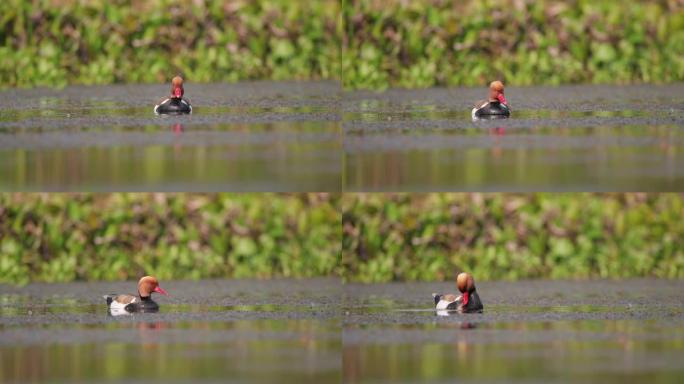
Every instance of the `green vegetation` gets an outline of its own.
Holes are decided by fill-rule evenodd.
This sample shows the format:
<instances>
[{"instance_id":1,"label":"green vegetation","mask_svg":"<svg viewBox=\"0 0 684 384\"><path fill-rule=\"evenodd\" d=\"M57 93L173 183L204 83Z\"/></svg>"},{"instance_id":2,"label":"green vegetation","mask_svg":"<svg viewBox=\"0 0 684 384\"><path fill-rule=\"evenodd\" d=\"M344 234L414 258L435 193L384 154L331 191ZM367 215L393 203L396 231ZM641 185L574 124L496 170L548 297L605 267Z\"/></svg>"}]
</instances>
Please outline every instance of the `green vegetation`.
<instances>
[{"instance_id":1,"label":"green vegetation","mask_svg":"<svg viewBox=\"0 0 684 384\"><path fill-rule=\"evenodd\" d=\"M683 1L553 0L499 0L361 0L346 2L343 6L345 33L343 59L344 83L346 87L380 89L388 86L425 87L436 85L483 85L494 79L502 79L513 85L576 83L662 83L684 80L684 5Z\"/></svg>"},{"instance_id":2,"label":"green vegetation","mask_svg":"<svg viewBox=\"0 0 684 384\"><path fill-rule=\"evenodd\" d=\"M290 0L180 1L161 0L135 1L113 0L75 1L41 0L34 1L6 0L0 3L0 86L61 86L71 83L90 84L167 82L175 73L182 73L192 82L234 81L249 79L334 79L339 72L340 39L339 4L338 0Z\"/></svg>"},{"instance_id":3,"label":"green vegetation","mask_svg":"<svg viewBox=\"0 0 684 384\"><path fill-rule=\"evenodd\" d=\"M361 0L357 1L321 0L238 0L229 2L214 0L176 2L168 0L132 1L111 1L7 0L0 3L0 86L62 86L68 84L152 83L167 82L171 76L181 72L192 82L234 81L252 79L337 79L342 70L345 85L350 88L425 87L436 85L482 85L497 77L516 85L573 83L658 83L684 81L684 5L681 1L553 0L463 0Z\"/></svg>"},{"instance_id":4,"label":"green vegetation","mask_svg":"<svg viewBox=\"0 0 684 384\"><path fill-rule=\"evenodd\" d=\"M213 194L209 195L177 194L109 194L105 195L41 194L0 194L0 282L25 283L32 281L112 280L135 279L145 274L153 274L162 279L190 279L220 277L306 277L339 275L341 234L340 229L339 198L323 194L290 195L270 194Z\"/></svg>"},{"instance_id":5,"label":"green vegetation","mask_svg":"<svg viewBox=\"0 0 684 384\"><path fill-rule=\"evenodd\" d=\"M343 197L343 217L342 262L346 280L373 282L400 280L452 280L458 271L471 271L479 280L538 278L620 278L652 276L666 278L684 278L684 197L673 194L620 194L616 195L570 194L493 195L469 194L358 194Z\"/></svg>"}]
</instances>

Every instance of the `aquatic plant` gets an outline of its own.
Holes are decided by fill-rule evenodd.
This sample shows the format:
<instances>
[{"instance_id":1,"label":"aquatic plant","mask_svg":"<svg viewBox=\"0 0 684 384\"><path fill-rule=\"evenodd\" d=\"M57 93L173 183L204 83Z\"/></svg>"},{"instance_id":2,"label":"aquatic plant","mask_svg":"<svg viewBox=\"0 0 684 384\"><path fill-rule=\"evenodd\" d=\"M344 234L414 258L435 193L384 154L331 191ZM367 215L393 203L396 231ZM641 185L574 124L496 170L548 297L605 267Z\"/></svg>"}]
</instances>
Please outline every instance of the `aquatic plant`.
<instances>
[{"instance_id":1,"label":"aquatic plant","mask_svg":"<svg viewBox=\"0 0 684 384\"><path fill-rule=\"evenodd\" d=\"M153 274L162 279L185 279L243 277L307 277L339 275L341 238L338 196L325 194L67 194L0 194L0 283L26 283L30 281L117 280L136 279L143 274Z\"/></svg>"},{"instance_id":2,"label":"aquatic plant","mask_svg":"<svg viewBox=\"0 0 684 384\"><path fill-rule=\"evenodd\" d=\"M282 0L229 1L193 1L179 2L164 0L134 1L67 1L45 0L35 1L7 0L0 3L0 86L59 86L74 83L84 84L137 83L166 83L171 75L181 73L194 82L235 81L249 79L336 79L339 73L339 6L337 0L302 1Z\"/></svg>"},{"instance_id":3,"label":"aquatic plant","mask_svg":"<svg viewBox=\"0 0 684 384\"><path fill-rule=\"evenodd\" d=\"M495 78L506 80L508 84L521 85L575 83L664 83L684 80L684 4L680 1L613 1L578 0L568 1L546 0L459 1L449 0L359 0L345 2L343 9L345 34L342 59L345 87L379 89L390 86L425 87L440 85L483 85Z\"/></svg>"},{"instance_id":4,"label":"aquatic plant","mask_svg":"<svg viewBox=\"0 0 684 384\"><path fill-rule=\"evenodd\" d=\"M480 280L546 278L557 279L580 278L618 278L641 277L684 278L684 199L678 194L363 194L352 195L343 196L343 239L342 264L346 281L381 282L399 280L452 280L458 271L470 271Z\"/></svg>"}]
</instances>

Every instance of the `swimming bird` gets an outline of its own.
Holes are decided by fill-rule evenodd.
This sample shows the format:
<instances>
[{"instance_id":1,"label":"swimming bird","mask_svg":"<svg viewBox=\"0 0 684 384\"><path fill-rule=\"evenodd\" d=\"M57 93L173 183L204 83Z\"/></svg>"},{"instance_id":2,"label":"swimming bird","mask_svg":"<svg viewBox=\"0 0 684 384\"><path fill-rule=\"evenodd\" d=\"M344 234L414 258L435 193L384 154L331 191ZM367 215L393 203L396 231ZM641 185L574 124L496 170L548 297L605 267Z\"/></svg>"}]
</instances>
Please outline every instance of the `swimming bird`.
<instances>
[{"instance_id":1,"label":"swimming bird","mask_svg":"<svg viewBox=\"0 0 684 384\"><path fill-rule=\"evenodd\" d=\"M490 84L489 99L480 101L476 104L472 111L472 117L474 120L483 119L491 119L506 118L510 116L510 109L504 94L504 84L500 81L494 81Z\"/></svg>"},{"instance_id":2,"label":"swimming bird","mask_svg":"<svg viewBox=\"0 0 684 384\"><path fill-rule=\"evenodd\" d=\"M483 310L483 306L476 289L473 277L469 274L464 272L458 275L456 281L458 290L463 294L459 296L451 294L432 294L434 301L436 310L441 311L456 311L464 313L481 313Z\"/></svg>"},{"instance_id":3,"label":"swimming bird","mask_svg":"<svg viewBox=\"0 0 684 384\"><path fill-rule=\"evenodd\" d=\"M187 114L192 113L192 107L189 100L187 98L183 98L184 94L183 82L183 78L179 76L175 76L172 80L171 89L171 96L161 100L159 104L155 105L154 110L155 114Z\"/></svg>"},{"instance_id":4,"label":"swimming bird","mask_svg":"<svg viewBox=\"0 0 684 384\"><path fill-rule=\"evenodd\" d=\"M151 294L155 292L165 295L169 295L166 291L160 287L157 279L152 276L144 276L139 280L138 287L138 296L126 294L109 294L104 296L111 314L116 315L128 314L138 312L157 312L159 309L159 305L151 299Z\"/></svg>"}]
</instances>

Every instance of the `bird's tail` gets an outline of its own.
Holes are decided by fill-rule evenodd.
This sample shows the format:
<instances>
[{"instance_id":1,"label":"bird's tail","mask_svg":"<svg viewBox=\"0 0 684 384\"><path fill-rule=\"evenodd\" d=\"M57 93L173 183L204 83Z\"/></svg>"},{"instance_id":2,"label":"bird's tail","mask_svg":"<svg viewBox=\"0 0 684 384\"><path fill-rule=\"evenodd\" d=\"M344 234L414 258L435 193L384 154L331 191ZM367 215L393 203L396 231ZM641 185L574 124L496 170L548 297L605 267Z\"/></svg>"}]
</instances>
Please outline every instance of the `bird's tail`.
<instances>
[{"instance_id":1,"label":"bird's tail","mask_svg":"<svg viewBox=\"0 0 684 384\"><path fill-rule=\"evenodd\" d=\"M115 294L107 294L109 295L104 295L103 297L106 301L108 306L111 305L112 302L117 295Z\"/></svg>"}]
</instances>

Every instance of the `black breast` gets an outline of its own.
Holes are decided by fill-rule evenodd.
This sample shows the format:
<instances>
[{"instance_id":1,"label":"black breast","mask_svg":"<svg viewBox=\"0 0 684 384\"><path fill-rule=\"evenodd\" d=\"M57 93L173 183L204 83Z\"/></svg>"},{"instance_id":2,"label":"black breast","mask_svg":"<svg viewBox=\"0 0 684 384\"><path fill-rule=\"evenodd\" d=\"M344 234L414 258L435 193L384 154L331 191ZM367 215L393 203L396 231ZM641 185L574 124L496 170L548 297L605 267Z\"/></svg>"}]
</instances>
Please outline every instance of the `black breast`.
<instances>
[{"instance_id":1,"label":"black breast","mask_svg":"<svg viewBox=\"0 0 684 384\"><path fill-rule=\"evenodd\" d=\"M497 101L490 101L475 112L475 117L490 117L497 118L506 117L510 116L510 109L505 105Z\"/></svg>"},{"instance_id":2,"label":"black breast","mask_svg":"<svg viewBox=\"0 0 684 384\"><path fill-rule=\"evenodd\" d=\"M483 305L481 301L477 292L473 291L469 296L469 300L467 305L461 310L466 313L482 313L483 311Z\"/></svg>"},{"instance_id":3,"label":"black breast","mask_svg":"<svg viewBox=\"0 0 684 384\"><path fill-rule=\"evenodd\" d=\"M191 112L191 108L189 103L185 102L181 99L175 98L169 98L155 108L155 111L160 114L187 114Z\"/></svg>"}]
</instances>

